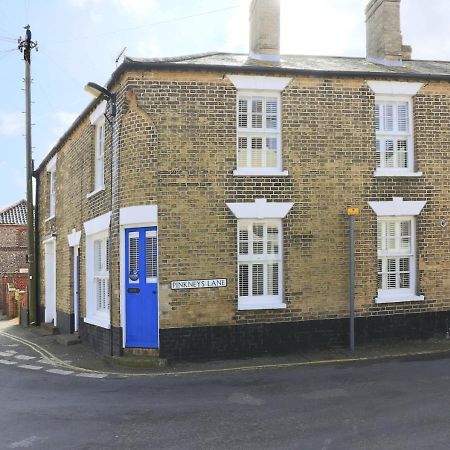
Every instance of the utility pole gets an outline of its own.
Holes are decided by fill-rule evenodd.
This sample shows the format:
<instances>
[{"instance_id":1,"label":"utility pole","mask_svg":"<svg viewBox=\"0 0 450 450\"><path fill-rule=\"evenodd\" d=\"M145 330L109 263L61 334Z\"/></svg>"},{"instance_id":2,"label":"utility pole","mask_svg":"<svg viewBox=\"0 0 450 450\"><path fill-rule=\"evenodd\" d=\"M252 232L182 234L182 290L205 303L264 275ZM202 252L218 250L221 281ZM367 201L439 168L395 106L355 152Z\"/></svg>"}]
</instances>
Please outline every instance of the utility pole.
<instances>
[{"instance_id":1,"label":"utility pole","mask_svg":"<svg viewBox=\"0 0 450 450\"><path fill-rule=\"evenodd\" d=\"M349 270L349 348L350 352L354 352L355 348L355 329L354 325L355 319L355 234L354 230L355 218L360 215L360 208L347 208L347 213L349 220L349 261L350 265Z\"/></svg>"},{"instance_id":2,"label":"utility pole","mask_svg":"<svg viewBox=\"0 0 450 450\"><path fill-rule=\"evenodd\" d=\"M28 324L36 323L37 317L37 296L36 289L37 285L36 274L36 259L35 255L36 251L34 228L33 183L32 185L33 169L31 131L31 79L30 75L31 57L31 49L37 49L37 43L31 40L31 34L30 25L24 27L26 31L25 39L19 38L18 43L18 48L24 56L25 68L25 105L26 127L26 170L27 192L27 218L28 260L29 271L28 288Z\"/></svg>"}]
</instances>

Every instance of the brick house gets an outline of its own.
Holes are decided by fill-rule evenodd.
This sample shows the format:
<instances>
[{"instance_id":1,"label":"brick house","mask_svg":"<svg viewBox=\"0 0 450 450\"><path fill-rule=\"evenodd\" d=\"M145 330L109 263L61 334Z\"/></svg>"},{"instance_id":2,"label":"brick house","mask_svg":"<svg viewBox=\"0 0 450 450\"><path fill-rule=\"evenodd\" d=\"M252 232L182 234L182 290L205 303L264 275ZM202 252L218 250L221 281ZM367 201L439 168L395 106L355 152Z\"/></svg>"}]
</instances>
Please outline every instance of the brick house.
<instances>
[{"instance_id":1,"label":"brick house","mask_svg":"<svg viewBox=\"0 0 450 450\"><path fill-rule=\"evenodd\" d=\"M379 338L423 337L446 332L450 306L449 161L446 149L450 140L450 62L411 60L411 48L403 45L400 29L400 0L371 0L367 6L367 57L359 58L279 55L279 0L253 0L250 10L250 54L215 53L163 59L126 58L112 75L105 92L85 109L36 171L41 320L54 323L63 333L79 331L81 338L103 353L121 354L124 348L147 348L165 358L188 358L280 352L320 345L344 345L348 336L349 245L347 207L359 207L362 213L356 220L356 342Z\"/></svg>"},{"instance_id":2,"label":"brick house","mask_svg":"<svg viewBox=\"0 0 450 450\"><path fill-rule=\"evenodd\" d=\"M4 209L0 210L0 313L8 317L14 317L18 314L15 305L7 303L7 289L9 285L23 291L26 287L28 278L27 271L28 264L26 259L27 251L27 208L25 199L18 202Z\"/></svg>"}]
</instances>

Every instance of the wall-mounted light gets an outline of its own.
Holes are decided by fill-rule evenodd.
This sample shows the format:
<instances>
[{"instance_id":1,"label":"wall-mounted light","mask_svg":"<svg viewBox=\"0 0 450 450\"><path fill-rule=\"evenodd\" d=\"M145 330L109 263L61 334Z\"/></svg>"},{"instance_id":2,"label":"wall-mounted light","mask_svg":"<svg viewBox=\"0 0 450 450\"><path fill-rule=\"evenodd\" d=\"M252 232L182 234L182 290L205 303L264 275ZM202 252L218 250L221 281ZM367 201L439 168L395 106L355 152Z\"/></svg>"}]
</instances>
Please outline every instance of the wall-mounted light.
<instances>
[{"instance_id":1,"label":"wall-mounted light","mask_svg":"<svg viewBox=\"0 0 450 450\"><path fill-rule=\"evenodd\" d=\"M110 102L110 113L113 118L116 114L116 94L111 92L105 88L93 82L89 82L84 87L85 91L89 93L95 97L100 97Z\"/></svg>"}]
</instances>

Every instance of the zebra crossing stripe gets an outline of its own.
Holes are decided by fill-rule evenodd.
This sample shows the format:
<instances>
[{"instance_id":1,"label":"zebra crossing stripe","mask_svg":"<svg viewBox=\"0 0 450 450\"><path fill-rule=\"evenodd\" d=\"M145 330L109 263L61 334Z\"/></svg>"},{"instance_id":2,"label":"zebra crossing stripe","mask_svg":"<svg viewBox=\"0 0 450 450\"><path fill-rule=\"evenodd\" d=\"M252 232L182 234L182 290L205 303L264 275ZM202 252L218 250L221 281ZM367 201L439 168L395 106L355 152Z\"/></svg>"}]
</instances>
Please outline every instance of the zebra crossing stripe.
<instances>
[{"instance_id":1,"label":"zebra crossing stripe","mask_svg":"<svg viewBox=\"0 0 450 450\"><path fill-rule=\"evenodd\" d=\"M18 367L30 370L39 370L43 368L42 366L37 366L26 364L21 364L23 365L18 365Z\"/></svg>"},{"instance_id":2,"label":"zebra crossing stripe","mask_svg":"<svg viewBox=\"0 0 450 450\"><path fill-rule=\"evenodd\" d=\"M0 364L9 365L14 365L18 363L16 361L4 360L0 360Z\"/></svg>"},{"instance_id":3,"label":"zebra crossing stripe","mask_svg":"<svg viewBox=\"0 0 450 450\"><path fill-rule=\"evenodd\" d=\"M74 372L69 370L53 369L48 369L45 371L51 373L55 374L64 375L69 375L74 373Z\"/></svg>"},{"instance_id":4,"label":"zebra crossing stripe","mask_svg":"<svg viewBox=\"0 0 450 450\"><path fill-rule=\"evenodd\" d=\"M21 360L25 360L26 361L31 360L36 358L35 356L19 355L18 355L13 356L17 359Z\"/></svg>"},{"instance_id":5,"label":"zebra crossing stripe","mask_svg":"<svg viewBox=\"0 0 450 450\"><path fill-rule=\"evenodd\" d=\"M107 374L103 373L90 373L84 372L86 373L79 373L75 375L78 377L91 378L95 378L99 379L107 377Z\"/></svg>"}]
</instances>

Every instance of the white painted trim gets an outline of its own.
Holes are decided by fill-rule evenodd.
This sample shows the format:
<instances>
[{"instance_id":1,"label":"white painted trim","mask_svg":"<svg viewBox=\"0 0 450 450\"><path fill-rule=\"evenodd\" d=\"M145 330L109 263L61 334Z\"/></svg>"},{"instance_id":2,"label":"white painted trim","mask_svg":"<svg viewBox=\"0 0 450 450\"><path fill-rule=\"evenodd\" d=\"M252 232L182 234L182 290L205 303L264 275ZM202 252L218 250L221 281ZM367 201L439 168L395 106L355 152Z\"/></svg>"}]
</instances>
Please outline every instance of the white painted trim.
<instances>
[{"instance_id":1,"label":"white painted trim","mask_svg":"<svg viewBox=\"0 0 450 450\"><path fill-rule=\"evenodd\" d=\"M102 328L109 329L111 328L110 321L109 317L101 317L97 315L98 316L95 316L85 317L83 321L86 323L97 326Z\"/></svg>"},{"instance_id":2,"label":"white painted trim","mask_svg":"<svg viewBox=\"0 0 450 450\"><path fill-rule=\"evenodd\" d=\"M426 201L403 201L403 198L398 197L394 197L392 201L374 201L368 202L370 206L376 214L378 216L418 216L427 203Z\"/></svg>"},{"instance_id":3,"label":"white painted trim","mask_svg":"<svg viewBox=\"0 0 450 450\"><path fill-rule=\"evenodd\" d=\"M123 208L120 208L120 216L119 220L121 226L126 226L147 223L152 223L153 225L148 226L156 226L158 219L158 207L155 205L146 205L144 206L135 206Z\"/></svg>"},{"instance_id":4,"label":"white painted trim","mask_svg":"<svg viewBox=\"0 0 450 450\"><path fill-rule=\"evenodd\" d=\"M379 304L394 303L405 302L424 301L424 295L399 294L395 295L389 295L379 291L378 297L375 298L375 303Z\"/></svg>"},{"instance_id":5,"label":"white painted trim","mask_svg":"<svg viewBox=\"0 0 450 450\"><path fill-rule=\"evenodd\" d=\"M95 190L91 192L86 195L86 198L90 198L96 195L96 194L105 190L105 186L101 186L95 189Z\"/></svg>"},{"instance_id":6,"label":"white painted trim","mask_svg":"<svg viewBox=\"0 0 450 450\"><path fill-rule=\"evenodd\" d=\"M93 126L100 118L102 118L106 110L107 102L106 100L103 100L90 115L90 122Z\"/></svg>"},{"instance_id":7,"label":"white painted trim","mask_svg":"<svg viewBox=\"0 0 450 450\"><path fill-rule=\"evenodd\" d=\"M77 263L77 259L79 256L79 245L77 244L73 246L73 261L72 259L73 266L73 300L74 322L74 333L79 332L79 328L80 306L79 301L80 297L79 292L80 294L80 284L79 267Z\"/></svg>"},{"instance_id":8,"label":"white painted trim","mask_svg":"<svg viewBox=\"0 0 450 450\"><path fill-rule=\"evenodd\" d=\"M245 301L238 298L238 310L252 310L273 309L286 309L286 304L282 302L275 302L269 300L265 302L263 298L255 297L254 300Z\"/></svg>"},{"instance_id":9,"label":"white painted trim","mask_svg":"<svg viewBox=\"0 0 450 450\"><path fill-rule=\"evenodd\" d=\"M374 171L373 176L376 177L419 177L423 176L423 172L419 171L420 172L412 172L407 169L395 168L389 169L391 168L378 168Z\"/></svg>"},{"instance_id":10,"label":"white painted trim","mask_svg":"<svg viewBox=\"0 0 450 450\"><path fill-rule=\"evenodd\" d=\"M280 92L284 90L289 83L291 82L292 78L291 78L260 76L231 75L230 75L227 75L228 78L233 84L237 90L255 90L276 91Z\"/></svg>"},{"instance_id":11,"label":"white painted trim","mask_svg":"<svg viewBox=\"0 0 450 450\"><path fill-rule=\"evenodd\" d=\"M292 202L283 203L277 202L269 202L264 198L258 198L252 203L226 203L227 206L237 219L283 219L289 212L295 203Z\"/></svg>"},{"instance_id":12,"label":"white painted trim","mask_svg":"<svg viewBox=\"0 0 450 450\"><path fill-rule=\"evenodd\" d=\"M241 168L233 171L233 176L261 176L282 177L286 177L290 175L287 170L281 172L277 170L269 169L265 170L256 168Z\"/></svg>"},{"instance_id":13,"label":"white painted trim","mask_svg":"<svg viewBox=\"0 0 450 450\"><path fill-rule=\"evenodd\" d=\"M47 172L55 172L56 170L57 154L55 154L50 160L47 164L46 168Z\"/></svg>"},{"instance_id":14,"label":"white painted trim","mask_svg":"<svg viewBox=\"0 0 450 450\"><path fill-rule=\"evenodd\" d=\"M371 63L393 67L399 67L403 65L403 61L402 60L396 61L380 58L367 57L367 61Z\"/></svg>"},{"instance_id":15,"label":"white painted trim","mask_svg":"<svg viewBox=\"0 0 450 450\"><path fill-rule=\"evenodd\" d=\"M52 320L55 327L57 326L57 298L56 291L57 287L56 284L57 280L56 267L56 237L53 236L43 240L44 248L44 265L45 287L45 295L44 299L45 305L45 313L44 322L51 322ZM47 307L48 303L48 284L49 280L47 279L48 271L48 257L53 258L52 277L51 284L53 292L53 298L51 301L51 309ZM48 244L52 244L53 250L51 256L48 252Z\"/></svg>"},{"instance_id":16,"label":"white painted trim","mask_svg":"<svg viewBox=\"0 0 450 450\"><path fill-rule=\"evenodd\" d=\"M422 88L423 84L424 83L408 82L382 81L370 80L366 82L373 92L378 95L380 94L385 95L404 95L412 97Z\"/></svg>"},{"instance_id":17,"label":"white painted trim","mask_svg":"<svg viewBox=\"0 0 450 450\"><path fill-rule=\"evenodd\" d=\"M108 230L110 225L111 212L102 215L95 218L84 223L85 232L87 236L95 234L104 231Z\"/></svg>"},{"instance_id":18,"label":"white painted trim","mask_svg":"<svg viewBox=\"0 0 450 450\"><path fill-rule=\"evenodd\" d=\"M67 235L69 247L74 247L79 246L81 235L81 231L78 231L78 233L74 227L71 234Z\"/></svg>"},{"instance_id":19,"label":"white painted trim","mask_svg":"<svg viewBox=\"0 0 450 450\"><path fill-rule=\"evenodd\" d=\"M252 52L250 51L248 56L252 59L260 61L274 62L279 63L280 61L280 55L270 55Z\"/></svg>"}]
</instances>

